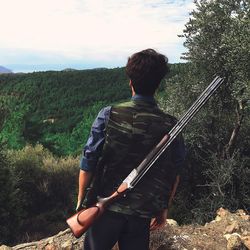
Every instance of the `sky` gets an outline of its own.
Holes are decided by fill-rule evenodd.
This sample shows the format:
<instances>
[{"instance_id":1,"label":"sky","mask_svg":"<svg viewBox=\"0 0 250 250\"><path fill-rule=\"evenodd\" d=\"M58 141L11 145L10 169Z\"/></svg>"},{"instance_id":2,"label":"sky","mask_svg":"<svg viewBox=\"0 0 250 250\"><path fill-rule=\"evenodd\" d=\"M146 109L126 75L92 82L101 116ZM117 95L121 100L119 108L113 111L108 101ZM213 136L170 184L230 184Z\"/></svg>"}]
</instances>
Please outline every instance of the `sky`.
<instances>
[{"instance_id":1,"label":"sky","mask_svg":"<svg viewBox=\"0 0 250 250\"><path fill-rule=\"evenodd\" d=\"M185 50L183 46L184 39L177 36L181 34L189 18L189 14L194 7L193 0L67 0L0 0L0 65L9 68L14 72L26 72L50 70L61 70L67 68L81 69L107 67L112 68L125 66L129 56L138 51L148 48L152 48L166 55L171 63L181 62L180 57Z\"/></svg>"}]
</instances>

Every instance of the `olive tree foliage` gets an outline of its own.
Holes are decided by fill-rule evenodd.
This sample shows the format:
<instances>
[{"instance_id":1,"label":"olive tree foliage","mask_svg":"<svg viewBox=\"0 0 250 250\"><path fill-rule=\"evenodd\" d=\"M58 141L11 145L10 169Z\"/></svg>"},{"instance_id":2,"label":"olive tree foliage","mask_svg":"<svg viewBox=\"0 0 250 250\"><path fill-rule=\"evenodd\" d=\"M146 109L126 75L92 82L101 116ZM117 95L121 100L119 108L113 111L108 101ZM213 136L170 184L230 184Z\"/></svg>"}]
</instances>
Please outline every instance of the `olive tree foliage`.
<instances>
[{"instance_id":1,"label":"olive tree foliage","mask_svg":"<svg viewBox=\"0 0 250 250\"><path fill-rule=\"evenodd\" d=\"M181 36L185 39L184 45L188 51L182 55L187 62L187 68L174 78L167 82L166 92L168 93L168 98L160 101L167 111L178 116L185 111L215 76L219 75L226 78L224 84L189 125L184 133L188 149L188 156L187 165L184 171L187 188L183 189L190 193L179 198L181 206L185 206L187 211L191 210L193 218L198 218L199 222L212 217L214 212L221 205L233 210L240 208L249 209L250 205L249 177L250 153L250 80L249 76L250 72L249 58L250 44L250 1L230 0L203 0L195 2L195 9L191 12L190 17ZM183 205L186 201L190 205Z\"/></svg>"},{"instance_id":2,"label":"olive tree foliage","mask_svg":"<svg viewBox=\"0 0 250 250\"><path fill-rule=\"evenodd\" d=\"M249 108L250 82L249 76L250 74L249 55L250 47L250 24L249 1L221 0L216 0L212 1L196 1L196 9L192 13L192 17L187 24L183 35L186 39L184 44L189 51L183 57L194 64L194 72L198 79L205 81L215 74L218 74L225 77L228 83L223 93L220 97L221 106L228 106L230 113L234 107L235 123L234 129L229 141L225 146L223 153L228 156L232 153L235 142L247 111Z\"/></svg>"}]
</instances>

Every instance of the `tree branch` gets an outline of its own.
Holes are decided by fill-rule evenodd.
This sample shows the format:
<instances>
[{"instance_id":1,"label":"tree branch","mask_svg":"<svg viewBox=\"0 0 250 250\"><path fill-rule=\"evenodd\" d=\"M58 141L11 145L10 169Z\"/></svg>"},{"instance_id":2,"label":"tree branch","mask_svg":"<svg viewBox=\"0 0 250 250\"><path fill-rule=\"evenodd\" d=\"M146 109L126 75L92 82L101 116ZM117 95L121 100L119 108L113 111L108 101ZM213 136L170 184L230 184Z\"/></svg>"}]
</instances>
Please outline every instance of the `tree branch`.
<instances>
[{"instance_id":1,"label":"tree branch","mask_svg":"<svg viewBox=\"0 0 250 250\"><path fill-rule=\"evenodd\" d=\"M236 112L237 118L235 126L233 130L229 141L228 144L225 145L223 154L223 158L229 158L231 154L233 148L236 142L239 132L241 126L243 121L244 115L244 106L242 100L241 100L237 102Z\"/></svg>"}]
</instances>

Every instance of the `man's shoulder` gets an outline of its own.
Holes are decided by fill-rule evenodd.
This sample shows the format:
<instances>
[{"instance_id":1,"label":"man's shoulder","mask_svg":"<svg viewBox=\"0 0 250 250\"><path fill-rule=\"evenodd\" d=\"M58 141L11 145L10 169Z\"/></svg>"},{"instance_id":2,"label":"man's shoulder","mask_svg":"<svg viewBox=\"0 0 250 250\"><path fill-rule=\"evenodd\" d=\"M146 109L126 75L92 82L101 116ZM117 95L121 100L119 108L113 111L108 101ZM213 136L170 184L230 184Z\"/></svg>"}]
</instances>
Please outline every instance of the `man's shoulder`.
<instances>
[{"instance_id":1,"label":"man's shoulder","mask_svg":"<svg viewBox=\"0 0 250 250\"><path fill-rule=\"evenodd\" d=\"M107 124L110 114L111 110L111 106L108 106L104 107L101 109L96 117L96 120L95 118L94 124L99 126L103 126L103 124Z\"/></svg>"},{"instance_id":2,"label":"man's shoulder","mask_svg":"<svg viewBox=\"0 0 250 250\"><path fill-rule=\"evenodd\" d=\"M112 109L119 108L128 108L135 107L135 104L131 101L124 101L126 102L121 102L116 104L112 106Z\"/></svg>"},{"instance_id":3,"label":"man's shoulder","mask_svg":"<svg viewBox=\"0 0 250 250\"><path fill-rule=\"evenodd\" d=\"M169 121L170 121L174 124L177 123L178 119L174 116L167 113L161 109L159 107L159 112L162 114L163 118L164 118Z\"/></svg>"},{"instance_id":4,"label":"man's shoulder","mask_svg":"<svg viewBox=\"0 0 250 250\"><path fill-rule=\"evenodd\" d=\"M149 113L149 114L153 114L156 116L158 116L169 122L173 124L177 123L178 119L174 116L167 113L158 107L158 105L153 105L145 108L144 106L136 105L136 103L132 101L127 101L112 105L112 108L110 107L113 111L123 110L130 109L134 110L136 112L143 112L144 114Z\"/></svg>"},{"instance_id":5,"label":"man's shoulder","mask_svg":"<svg viewBox=\"0 0 250 250\"><path fill-rule=\"evenodd\" d=\"M104 116L102 117L109 115L111 108L111 106L107 106L103 107L100 111L99 110L98 117L102 116L100 117Z\"/></svg>"}]
</instances>

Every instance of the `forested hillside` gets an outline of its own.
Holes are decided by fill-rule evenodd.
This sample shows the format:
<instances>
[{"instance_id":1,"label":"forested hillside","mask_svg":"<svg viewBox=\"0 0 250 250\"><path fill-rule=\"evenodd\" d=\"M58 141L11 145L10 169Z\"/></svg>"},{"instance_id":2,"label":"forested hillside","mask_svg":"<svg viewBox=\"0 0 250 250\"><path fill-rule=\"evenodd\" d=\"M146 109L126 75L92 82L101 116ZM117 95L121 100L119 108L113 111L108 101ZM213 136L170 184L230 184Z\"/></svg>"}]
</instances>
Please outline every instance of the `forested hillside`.
<instances>
[{"instance_id":1,"label":"forested hillside","mask_svg":"<svg viewBox=\"0 0 250 250\"><path fill-rule=\"evenodd\" d=\"M97 113L101 106L129 97L129 92L126 84L127 80L122 69L117 68L110 70L96 70L49 72L42 72L27 74L4 75L0 77L0 81L1 95L5 97L9 113L5 123L1 134L1 138L7 141L8 147L16 149L20 149L27 143L34 143L39 142L56 154L67 154L76 152L87 137L85 131L89 126L93 119L93 115Z\"/></svg>"},{"instance_id":2,"label":"forested hillside","mask_svg":"<svg viewBox=\"0 0 250 250\"><path fill-rule=\"evenodd\" d=\"M89 129L94 119L101 107L130 98L130 90L124 68L116 68L114 69L76 70L72 71L57 71L41 72L25 74L6 74L0 76L0 92L7 108L8 114L4 124L2 132L0 134L0 139L6 141L9 148L16 149L21 149L26 143L34 144L38 142L57 155L65 155L79 153L88 135ZM172 66L172 72L170 77L176 74L185 65L177 64Z\"/></svg>"}]
</instances>

